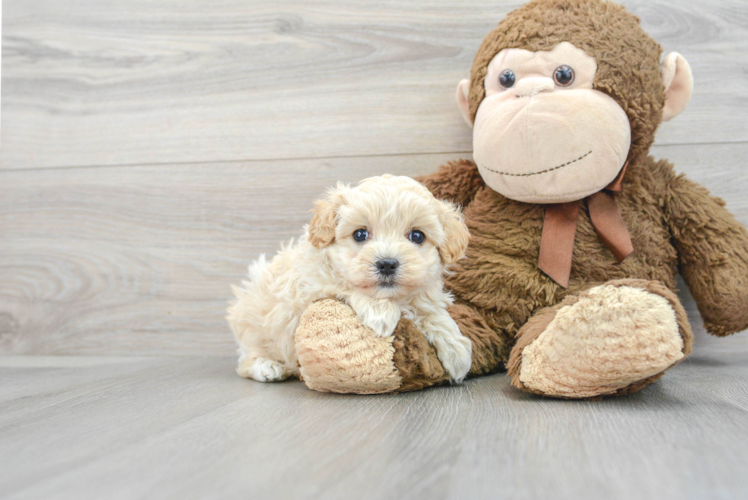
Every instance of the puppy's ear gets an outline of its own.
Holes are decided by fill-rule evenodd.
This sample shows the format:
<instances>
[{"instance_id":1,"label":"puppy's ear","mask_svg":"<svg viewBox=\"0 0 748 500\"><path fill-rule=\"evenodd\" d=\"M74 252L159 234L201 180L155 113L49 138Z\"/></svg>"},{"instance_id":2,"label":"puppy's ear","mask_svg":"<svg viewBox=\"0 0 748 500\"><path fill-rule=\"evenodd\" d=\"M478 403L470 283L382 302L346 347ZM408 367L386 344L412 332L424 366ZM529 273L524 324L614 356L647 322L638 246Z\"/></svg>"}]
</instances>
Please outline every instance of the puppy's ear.
<instances>
[{"instance_id":1,"label":"puppy's ear","mask_svg":"<svg viewBox=\"0 0 748 500\"><path fill-rule=\"evenodd\" d=\"M308 228L308 238L311 244L316 247L321 249L330 245L335 241L335 233L337 222L337 211L344 202L343 192L348 188L339 183L337 187L330 189L326 198L315 202L315 207L312 211L313 215Z\"/></svg>"},{"instance_id":2,"label":"puppy's ear","mask_svg":"<svg viewBox=\"0 0 748 500\"><path fill-rule=\"evenodd\" d=\"M469 242L470 234L467 227L464 222L464 218L458 207L451 203L440 201L441 207L441 212L440 216L445 235L445 240L439 249L442 260L446 263L455 263L464 256Z\"/></svg>"}]
</instances>

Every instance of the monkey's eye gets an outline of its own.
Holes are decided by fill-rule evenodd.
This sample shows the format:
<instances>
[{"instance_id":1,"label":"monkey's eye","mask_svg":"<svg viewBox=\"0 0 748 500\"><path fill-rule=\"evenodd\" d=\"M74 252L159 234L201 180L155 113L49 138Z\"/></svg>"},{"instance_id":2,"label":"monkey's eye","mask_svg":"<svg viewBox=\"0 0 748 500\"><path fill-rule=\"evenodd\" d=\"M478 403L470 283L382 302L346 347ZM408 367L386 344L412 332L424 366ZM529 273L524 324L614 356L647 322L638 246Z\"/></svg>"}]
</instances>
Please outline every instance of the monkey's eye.
<instances>
[{"instance_id":1,"label":"monkey's eye","mask_svg":"<svg viewBox=\"0 0 748 500\"><path fill-rule=\"evenodd\" d=\"M575 78L575 74L574 70L570 67L566 65L562 65L557 68L554 72L554 80L557 85L565 87L571 85Z\"/></svg>"},{"instance_id":2,"label":"monkey's eye","mask_svg":"<svg viewBox=\"0 0 748 500\"><path fill-rule=\"evenodd\" d=\"M499 82L502 88L506 89L510 88L515 84L516 78L514 72L508 69L503 71L499 78Z\"/></svg>"},{"instance_id":3,"label":"monkey's eye","mask_svg":"<svg viewBox=\"0 0 748 500\"><path fill-rule=\"evenodd\" d=\"M425 241L425 237L424 233L419 230L414 229L410 233L408 237L409 240L414 243L419 245L423 243Z\"/></svg>"},{"instance_id":4,"label":"monkey's eye","mask_svg":"<svg viewBox=\"0 0 748 500\"><path fill-rule=\"evenodd\" d=\"M368 237L368 232L366 229L362 228L353 232L353 239L357 242L361 242L365 241Z\"/></svg>"}]
</instances>

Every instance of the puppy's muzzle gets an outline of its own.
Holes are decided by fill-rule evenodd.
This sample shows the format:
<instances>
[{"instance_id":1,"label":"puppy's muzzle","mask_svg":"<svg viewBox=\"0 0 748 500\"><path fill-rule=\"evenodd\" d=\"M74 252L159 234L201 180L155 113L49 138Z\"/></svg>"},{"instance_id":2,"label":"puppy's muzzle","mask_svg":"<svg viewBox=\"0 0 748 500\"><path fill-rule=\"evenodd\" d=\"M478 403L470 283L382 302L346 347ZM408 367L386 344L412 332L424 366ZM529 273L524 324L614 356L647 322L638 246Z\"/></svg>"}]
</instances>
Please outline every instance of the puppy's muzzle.
<instances>
[{"instance_id":1,"label":"puppy's muzzle","mask_svg":"<svg viewBox=\"0 0 748 500\"><path fill-rule=\"evenodd\" d=\"M395 259L380 259L376 263L377 272L383 277L388 278L393 276L396 272L399 266L399 262Z\"/></svg>"}]
</instances>

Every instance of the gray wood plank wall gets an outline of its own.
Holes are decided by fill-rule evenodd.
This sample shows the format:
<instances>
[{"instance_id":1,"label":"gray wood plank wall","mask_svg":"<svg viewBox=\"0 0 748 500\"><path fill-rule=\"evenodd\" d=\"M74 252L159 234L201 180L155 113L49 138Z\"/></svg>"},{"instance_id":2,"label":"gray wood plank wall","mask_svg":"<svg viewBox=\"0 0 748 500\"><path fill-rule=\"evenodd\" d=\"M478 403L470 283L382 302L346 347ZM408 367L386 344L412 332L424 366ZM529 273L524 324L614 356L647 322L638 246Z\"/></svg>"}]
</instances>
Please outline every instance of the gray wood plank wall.
<instances>
[{"instance_id":1,"label":"gray wood plank wall","mask_svg":"<svg viewBox=\"0 0 748 500\"><path fill-rule=\"evenodd\" d=\"M298 233L316 196L337 180L353 181L384 172L415 175L432 171L445 161L470 155L471 139L452 99L456 82L468 75L472 57L483 36L519 1L357 1L121 0L7 0L3 3L2 130L0 157L0 352L32 354L106 354L231 355L234 344L222 317L231 283L240 281L248 262ZM623 1L667 51L680 51L690 61L695 77L695 96L683 115L661 127L653 154L674 161L676 167L720 195L742 223L748 223L748 180L744 167L748 153L748 10L743 0L695 1ZM700 321L685 293L694 323Z\"/></svg>"}]
</instances>

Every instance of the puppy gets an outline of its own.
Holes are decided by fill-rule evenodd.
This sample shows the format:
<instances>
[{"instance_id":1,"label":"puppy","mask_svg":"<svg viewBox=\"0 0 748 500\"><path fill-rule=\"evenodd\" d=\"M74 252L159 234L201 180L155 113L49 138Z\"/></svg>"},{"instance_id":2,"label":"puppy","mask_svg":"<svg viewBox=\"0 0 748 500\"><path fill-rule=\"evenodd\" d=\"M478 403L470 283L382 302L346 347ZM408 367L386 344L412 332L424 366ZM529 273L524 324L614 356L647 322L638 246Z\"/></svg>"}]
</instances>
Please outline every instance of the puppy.
<instances>
[{"instance_id":1,"label":"puppy","mask_svg":"<svg viewBox=\"0 0 748 500\"><path fill-rule=\"evenodd\" d=\"M311 221L304 229L300 240L283 247L270 263L263 256L249 266L248 281L243 282L241 288L232 287L237 299L228 309L228 321L239 344L238 375L260 381L277 381L300 374L294 344L294 334L301 316L311 303L321 298L336 297L349 305L376 336L390 336L402 316L411 319L436 349L440 361L454 382L461 383L471 367L471 343L461 332L446 310L454 298L443 289L443 277L449 265L464 256L470 236L462 216L454 205L436 199L423 185L408 177L384 175L367 179L352 187L340 183L328 192L326 198L317 202Z\"/></svg>"}]
</instances>

